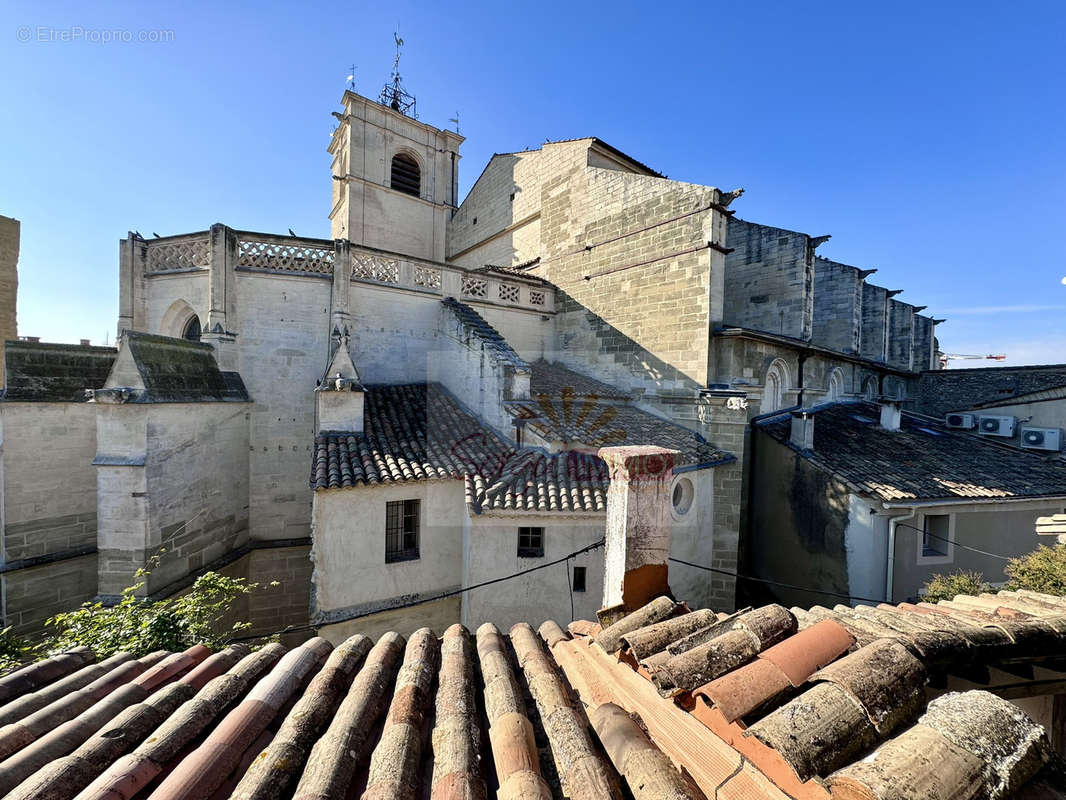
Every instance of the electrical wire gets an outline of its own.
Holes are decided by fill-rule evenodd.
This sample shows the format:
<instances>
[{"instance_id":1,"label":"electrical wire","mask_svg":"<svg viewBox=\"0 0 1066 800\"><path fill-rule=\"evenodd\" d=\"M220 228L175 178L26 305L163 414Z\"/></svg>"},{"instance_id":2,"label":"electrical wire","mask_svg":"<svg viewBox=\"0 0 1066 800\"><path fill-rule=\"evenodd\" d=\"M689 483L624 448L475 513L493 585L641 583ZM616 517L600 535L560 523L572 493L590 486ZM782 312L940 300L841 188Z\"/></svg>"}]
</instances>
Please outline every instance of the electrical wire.
<instances>
[{"instance_id":1,"label":"electrical wire","mask_svg":"<svg viewBox=\"0 0 1066 800\"><path fill-rule=\"evenodd\" d=\"M571 579L571 573L570 560L568 557L566 564L566 568L567 582L570 600L570 617L572 621L575 617L574 600Z\"/></svg>"},{"instance_id":2,"label":"electrical wire","mask_svg":"<svg viewBox=\"0 0 1066 800\"><path fill-rule=\"evenodd\" d=\"M604 546L606 539L601 539L581 549L549 562L507 575L386 608L345 616L318 624L309 623L291 626L275 632L237 637L232 641L245 641L261 639L270 636L314 630L322 626L355 620L384 612L410 608L447 598L523 576L565 562L570 600L571 619L574 619L574 606L573 589L570 571L570 561L576 557ZM711 573L751 582L851 601L857 601L877 604L885 602L884 598L873 598L854 595L747 575L742 575L734 571L702 565L682 559L670 557L669 561ZM955 546L974 551L988 556L1009 560L1007 556L991 553L954 542ZM906 527L925 534L922 529L900 523L900 527ZM933 534L928 534L934 538L944 539Z\"/></svg>"},{"instance_id":3,"label":"electrical wire","mask_svg":"<svg viewBox=\"0 0 1066 800\"><path fill-rule=\"evenodd\" d=\"M288 627L279 631L233 638L232 641L246 641L260 639L271 636L313 630L320 627L354 620L389 611L401 610L452 597L457 595L516 578L569 561L577 556L594 550L604 546L606 540L602 538L595 542L560 558L508 575L492 579L476 584L451 590L427 597L375 610L345 616L317 624L307 623ZM569 565L567 564L568 584L569 582Z\"/></svg>"},{"instance_id":4,"label":"electrical wire","mask_svg":"<svg viewBox=\"0 0 1066 800\"><path fill-rule=\"evenodd\" d=\"M713 573L735 578L739 580L745 580L795 590L813 593L849 600L856 600L874 603L880 603L885 602L884 598L870 598L797 585L751 576L741 575L735 572L694 563L681 559L670 557L670 561Z\"/></svg>"},{"instance_id":5,"label":"electrical wire","mask_svg":"<svg viewBox=\"0 0 1066 800\"><path fill-rule=\"evenodd\" d=\"M907 528L918 532L930 537L947 543L952 544L956 547L975 552L987 556L1007 561L1011 561L1011 557L993 553L960 543L904 523L897 523L897 526Z\"/></svg>"}]
</instances>

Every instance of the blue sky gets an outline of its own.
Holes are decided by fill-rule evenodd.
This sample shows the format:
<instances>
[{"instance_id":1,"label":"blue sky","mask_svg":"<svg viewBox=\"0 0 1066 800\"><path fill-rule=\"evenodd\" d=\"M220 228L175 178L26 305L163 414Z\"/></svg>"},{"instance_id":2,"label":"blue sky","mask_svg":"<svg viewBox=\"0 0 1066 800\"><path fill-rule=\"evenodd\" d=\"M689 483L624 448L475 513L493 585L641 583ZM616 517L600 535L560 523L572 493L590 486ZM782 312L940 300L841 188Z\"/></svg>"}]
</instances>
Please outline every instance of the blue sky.
<instances>
[{"instance_id":1,"label":"blue sky","mask_svg":"<svg viewBox=\"0 0 1066 800\"><path fill-rule=\"evenodd\" d=\"M609 11L591 4L295 3L7 3L0 4L0 212L23 220L19 310L20 333L61 341L112 336L117 312L117 242L130 229L165 235L202 229L217 221L239 228L328 237L329 175L328 136L351 63L355 62L357 91L374 96L390 72L395 26L407 43L400 68L423 121L442 126L458 111L464 136L461 188L464 195L492 153L537 146L546 139L596 135L672 178L748 191L734 206L740 217L833 238L819 253L858 266L880 269L874 280L949 321L939 329L944 349L961 353L1007 352L1010 363L1066 362L1066 134L1066 4L1058 2L871 3L613 3ZM164 42L102 42L106 31L170 31ZM40 41L68 32L80 41Z\"/></svg>"}]
</instances>

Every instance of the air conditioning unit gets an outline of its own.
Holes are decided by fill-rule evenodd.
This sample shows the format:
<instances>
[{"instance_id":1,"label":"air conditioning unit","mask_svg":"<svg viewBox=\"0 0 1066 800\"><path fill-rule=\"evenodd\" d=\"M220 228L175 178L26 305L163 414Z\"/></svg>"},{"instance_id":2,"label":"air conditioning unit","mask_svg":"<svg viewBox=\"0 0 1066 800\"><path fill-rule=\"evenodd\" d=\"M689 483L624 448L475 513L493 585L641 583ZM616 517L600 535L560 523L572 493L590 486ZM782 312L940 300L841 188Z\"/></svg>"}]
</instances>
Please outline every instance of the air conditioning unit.
<instances>
[{"instance_id":1,"label":"air conditioning unit","mask_svg":"<svg viewBox=\"0 0 1066 800\"><path fill-rule=\"evenodd\" d=\"M978 419L978 432L983 435L1005 437L1010 438L1014 436L1016 424L1016 418L1012 416L980 416Z\"/></svg>"},{"instance_id":2,"label":"air conditioning unit","mask_svg":"<svg viewBox=\"0 0 1066 800\"><path fill-rule=\"evenodd\" d=\"M1062 430L1057 428L1038 428L1022 427L1021 432L1021 444L1022 448L1054 451L1059 452L1062 448Z\"/></svg>"},{"instance_id":3,"label":"air conditioning unit","mask_svg":"<svg viewBox=\"0 0 1066 800\"><path fill-rule=\"evenodd\" d=\"M945 423L948 428L971 430L976 427L976 419L973 414L965 413L955 413L946 415Z\"/></svg>"}]
</instances>

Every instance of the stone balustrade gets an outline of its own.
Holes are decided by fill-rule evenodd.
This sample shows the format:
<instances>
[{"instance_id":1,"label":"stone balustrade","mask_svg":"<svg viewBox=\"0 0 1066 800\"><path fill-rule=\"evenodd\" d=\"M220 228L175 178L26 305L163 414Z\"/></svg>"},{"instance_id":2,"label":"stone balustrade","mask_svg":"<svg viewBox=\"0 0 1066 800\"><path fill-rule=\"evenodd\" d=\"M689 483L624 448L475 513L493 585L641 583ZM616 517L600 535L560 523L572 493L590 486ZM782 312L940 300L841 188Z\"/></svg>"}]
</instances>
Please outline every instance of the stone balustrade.
<instances>
[{"instance_id":1,"label":"stone balustrade","mask_svg":"<svg viewBox=\"0 0 1066 800\"><path fill-rule=\"evenodd\" d=\"M470 270L462 267L401 256L331 240L234 231L223 251L236 270L313 277L330 277L336 267L346 268L355 282L459 298L465 301L520 308L550 313L555 310L554 288L536 279L496 272ZM213 246L211 230L141 241L146 276L210 269L218 250Z\"/></svg>"}]
</instances>

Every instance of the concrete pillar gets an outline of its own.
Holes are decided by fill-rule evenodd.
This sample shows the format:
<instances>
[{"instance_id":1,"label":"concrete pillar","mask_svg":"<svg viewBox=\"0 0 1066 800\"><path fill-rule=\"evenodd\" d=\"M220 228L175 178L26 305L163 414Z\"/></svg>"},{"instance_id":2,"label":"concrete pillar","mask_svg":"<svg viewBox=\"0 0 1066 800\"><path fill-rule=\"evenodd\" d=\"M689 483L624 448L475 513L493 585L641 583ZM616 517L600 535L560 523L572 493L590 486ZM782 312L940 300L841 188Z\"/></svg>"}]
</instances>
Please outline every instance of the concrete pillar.
<instances>
[{"instance_id":1,"label":"concrete pillar","mask_svg":"<svg viewBox=\"0 0 1066 800\"><path fill-rule=\"evenodd\" d=\"M611 480L608 492L603 608L623 606L628 610L635 610L658 596L669 593L668 574L668 560L670 549L670 490L677 451L651 446L622 446L599 449L599 455L607 463Z\"/></svg>"}]
</instances>

